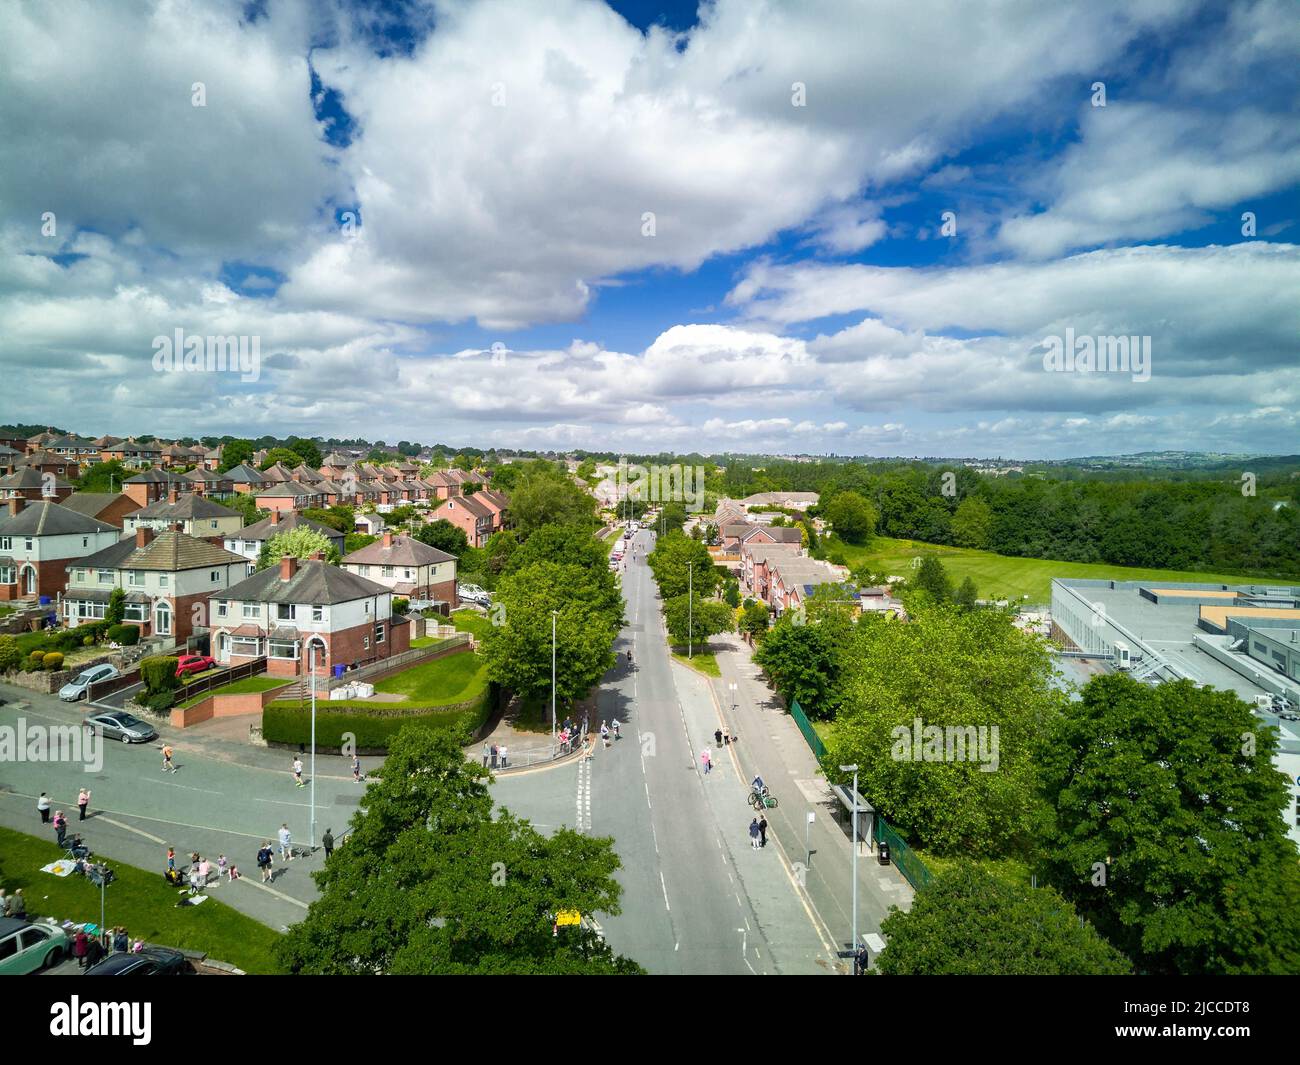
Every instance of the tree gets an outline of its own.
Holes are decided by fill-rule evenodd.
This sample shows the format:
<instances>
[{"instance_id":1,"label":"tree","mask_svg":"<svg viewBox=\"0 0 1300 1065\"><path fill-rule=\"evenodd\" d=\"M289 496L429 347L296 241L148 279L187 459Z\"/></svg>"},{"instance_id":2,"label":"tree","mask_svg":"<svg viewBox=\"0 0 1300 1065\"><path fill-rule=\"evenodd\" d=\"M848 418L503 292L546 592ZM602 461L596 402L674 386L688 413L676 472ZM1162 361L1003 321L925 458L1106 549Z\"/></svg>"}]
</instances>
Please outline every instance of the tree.
<instances>
[{"instance_id":1,"label":"tree","mask_svg":"<svg viewBox=\"0 0 1300 1065\"><path fill-rule=\"evenodd\" d=\"M897 828L939 854L1017 854L1030 842L1037 792L1035 749L1051 715L1059 713L1067 697L1054 684L1050 653L1040 640L1017 629L1005 613L992 611L958 612L951 607L917 603L907 624L885 617L863 617L845 671L842 699L826 765L860 763L860 790Z\"/></svg>"},{"instance_id":2,"label":"tree","mask_svg":"<svg viewBox=\"0 0 1300 1065\"><path fill-rule=\"evenodd\" d=\"M290 468L295 468L302 462L302 458L297 452L284 447L277 447L270 449L258 469L265 470L277 463L281 463Z\"/></svg>"},{"instance_id":3,"label":"tree","mask_svg":"<svg viewBox=\"0 0 1300 1065\"><path fill-rule=\"evenodd\" d=\"M576 566L541 561L499 580L493 604L502 624L494 624L482 643L490 679L519 695L527 703L539 703L550 698L552 673L552 611L556 611L556 698L566 704L585 696L614 664L613 642L623 621L622 599L612 610L603 586L593 578L592 571ZM598 572L608 576L608 568Z\"/></svg>"},{"instance_id":4,"label":"tree","mask_svg":"<svg viewBox=\"0 0 1300 1065\"><path fill-rule=\"evenodd\" d=\"M951 582L941 562L935 557L931 555L923 558L909 587L928 593L935 603L944 603L952 598Z\"/></svg>"},{"instance_id":5,"label":"tree","mask_svg":"<svg viewBox=\"0 0 1300 1065\"><path fill-rule=\"evenodd\" d=\"M951 528L954 541L959 546L982 549L987 546L992 522L992 512L986 502L976 496L967 496L958 506L953 516Z\"/></svg>"},{"instance_id":6,"label":"tree","mask_svg":"<svg viewBox=\"0 0 1300 1065\"><path fill-rule=\"evenodd\" d=\"M223 473L243 463L251 463L255 450L252 441L245 439L236 439L225 442L222 446L219 472Z\"/></svg>"},{"instance_id":7,"label":"tree","mask_svg":"<svg viewBox=\"0 0 1300 1065\"><path fill-rule=\"evenodd\" d=\"M591 531L596 525L594 498L549 463L530 464L515 487L510 499L510 513L521 542L525 541L535 531L545 525L559 524L576 525Z\"/></svg>"},{"instance_id":8,"label":"tree","mask_svg":"<svg viewBox=\"0 0 1300 1065\"><path fill-rule=\"evenodd\" d=\"M312 440L296 438L290 438L288 449L298 455L302 463L313 469L317 469L322 465L323 457L319 448Z\"/></svg>"},{"instance_id":9,"label":"tree","mask_svg":"<svg viewBox=\"0 0 1300 1065\"><path fill-rule=\"evenodd\" d=\"M741 631L748 634L755 639L767 635L770 619L770 610L764 602L750 600L746 602L743 614L739 623Z\"/></svg>"},{"instance_id":10,"label":"tree","mask_svg":"<svg viewBox=\"0 0 1300 1065\"><path fill-rule=\"evenodd\" d=\"M665 502L660 511L660 516L656 524L662 535L682 530L688 517L684 504L677 502Z\"/></svg>"},{"instance_id":11,"label":"tree","mask_svg":"<svg viewBox=\"0 0 1300 1065\"><path fill-rule=\"evenodd\" d=\"M1199 688L1187 680L1149 687L1121 674L1096 677L1053 723L1041 757L1046 816L1043 844L1050 881L1143 973L1266 974L1300 972L1300 869L1281 814L1291 806L1287 779L1273 767L1277 731L1261 725L1234 692Z\"/></svg>"},{"instance_id":12,"label":"tree","mask_svg":"<svg viewBox=\"0 0 1300 1065\"><path fill-rule=\"evenodd\" d=\"M1130 963L1089 925L1080 923L1072 907L1051 889L1009 883L973 862L962 860L951 866L915 895L910 911L893 910L880 927L889 944L877 960L876 969L884 975L1122 975L1131 971Z\"/></svg>"},{"instance_id":13,"label":"tree","mask_svg":"<svg viewBox=\"0 0 1300 1065\"><path fill-rule=\"evenodd\" d=\"M655 548L646 558L664 601L686 594L689 590L702 597L711 596L719 583L720 577L706 546L687 537L679 531L658 537Z\"/></svg>"},{"instance_id":14,"label":"tree","mask_svg":"<svg viewBox=\"0 0 1300 1065\"><path fill-rule=\"evenodd\" d=\"M823 515L839 538L847 543L858 545L867 543L875 533L877 515L869 502L856 491L844 491L834 496L823 508Z\"/></svg>"},{"instance_id":15,"label":"tree","mask_svg":"<svg viewBox=\"0 0 1300 1065\"><path fill-rule=\"evenodd\" d=\"M77 482L77 490L81 492L94 493L114 493L121 492L124 480L133 475L134 471L127 468L119 461L115 459L104 462L95 463L89 466Z\"/></svg>"},{"instance_id":16,"label":"tree","mask_svg":"<svg viewBox=\"0 0 1300 1065\"><path fill-rule=\"evenodd\" d=\"M379 537L363 533L355 532L345 533L345 545L344 550L346 554L350 554L363 548L377 541Z\"/></svg>"},{"instance_id":17,"label":"tree","mask_svg":"<svg viewBox=\"0 0 1300 1065\"><path fill-rule=\"evenodd\" d=\"M975 608L978 595L978 590L972 578L967 576L954 594L953 599L954 604L963 610L970 610Z\"/></svg>"},{"instance_id":18,"label":"tree","mask_svg":"<svg viewBox=\"0 0 1300 1065\"><path fill-rule=\"evenodd\" d=\"M664 613L670 639L673 645L683 647L688 645L688 641L698 647L706 643L711 635L733 630L735 622L734 610L725 603L711 599L682 595L664 602Z\"/></svg>"},{"instance_id":19,"label":"tree","mask_svg":"<svg viewBox=\"0 0 1300 1065\"><path fill-rule=\"evenodd\" d=\"M23 652L15 637L11 635L0 635L0 674L18 670L23 660Z\"/></svg>"},{"instance_id":20,"label":"tree","mask_svg":"<svg viewBox=\"0 0 1300 1065\"><path fill-rule=\"evenodd\" d=\"M328 509L320 508L308 508L301 511L302 517L340 532L347 533L353 531L355 524L353 513L351 507L332 507ZM347 510L347 515L338 512Z\"/></svg>"},{"instance_id":21,"label":"tree","mask_svg":"<svg viewBox=\"0 0 1300 1065\"><path fill-rule=\"evenodd\" d=\"M269 510L259 509L256 505L253 495L243 493L235 493L222 501L222 505L240 514L245 527L259 522L269 515Z\"/></svg>"},{"instance_id":22,"label":"tree","mask_svg":"<svg viewBox=\"0 0 1300 1065\"><path fill-rule=\"evenodd\" d=\"M258 571L278 563L282 557L293 557L306 560L318 551L326 561L336 564L339 560L339 552L324 534L306 525L300 525L292 529L274 535L263 544L256 566Z\"/></svg>"},{"instance_id":23,"label":"tree","mask_svg":"<svg viewBox=\"0 0 1300 1065\"><path fill-rule=\"evenodd\" d=\"M494 811L485 768L465 759L460 744L469 737L413 724L402 729L391 743L382 778L367 785L363 810L353 815L351 836L314 876L321 892L304 919L276 944L279 957L291 972L302 974L633 974L641 971L633 961L615 954L586 927L555 929L555 916L561 911L618 914L621 889L613 874L621 867L609 838L589 838L566 828L545 836L505 810Z\"/></svg>"},{"instance_id":24,"label":"tree","mask_svg":"<svg viewBox=\"0 0 1300 1065\"><path fill-rule=\"evenodd\" d=\"M517 536L513 530L500 530L490 536L484 546L487 570L497 577L511 569L510 564L519 547Z\"/></svg>"},{"instance_id":25,"label":"tree","mask_svg":"<svg viewBox=\"0 0 1300 1065\"><path fill-rule=\"evenodd\" d=\"M789 705L797 701L809 717L834 718L843 697L843 682L856 636L851 607L842 586L827 585L818 587L801 612L786 612L767 633L754 655L754 661L765 670Z\"/></svg>"},{"instance_id":26,"label":"tree","mask_svg":"<svg viewBox=\"0 0 1300 1065\"><path fill-rule=\"evenodd\" d=\"M104 621L106 630L109 626L120 625L125 618L126 593L122 588L115 588L110 592L109 601L106 609Z\"/></svg>"},{"instance_id":27,"label":"tree","mask_svg":"<svg viewBox=\"0 0 1300 1065\"><path fill-rule=\"evenodd\" d=\"M425 544L443 551L460 559L469 549L468 538L463 530L445 519L440 519L423 525L414 533L415 539Z\"/></svg>"}]
</instances>

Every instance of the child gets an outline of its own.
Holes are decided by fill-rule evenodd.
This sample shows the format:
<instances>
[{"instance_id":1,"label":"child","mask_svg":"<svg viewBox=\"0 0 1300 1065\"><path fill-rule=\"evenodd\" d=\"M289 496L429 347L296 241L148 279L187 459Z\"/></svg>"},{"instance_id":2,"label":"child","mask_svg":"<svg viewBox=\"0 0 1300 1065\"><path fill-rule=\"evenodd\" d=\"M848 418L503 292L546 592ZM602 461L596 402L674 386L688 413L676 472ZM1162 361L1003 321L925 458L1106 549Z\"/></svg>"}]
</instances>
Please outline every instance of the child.
<instances>
[{"instance_id":1,"label":"child","mask_svg":"<svg viewBox=\"0 0 1300 1065\"><path fill-rule=\"evenodd\" d=\"M241 875L238 869L232 865L229 871L229 881L233 882L241 877Z\"/></svg>"},{"instance_id":2,"label":"child","mask_svg":"<svg viewBox=\"0 0 1300 1065\"><path fill-rule=\"evenodd\" d=\"M228 869L228 860L224 854L220 854L217 860L217 866L218 872L217 883L219 884L223 876L227 875Z\"/></svg>"},{"instance_id":3,"label":"child","mask_svg":"<svg viewBox=\"0 0 1300 1065\"><path fill-rule=\"evenodd\" d=\"M175 868L175 852L174 847L169 846L167 850L167 865L168 871L174 872Z\"/></svg>"}]
</instances>

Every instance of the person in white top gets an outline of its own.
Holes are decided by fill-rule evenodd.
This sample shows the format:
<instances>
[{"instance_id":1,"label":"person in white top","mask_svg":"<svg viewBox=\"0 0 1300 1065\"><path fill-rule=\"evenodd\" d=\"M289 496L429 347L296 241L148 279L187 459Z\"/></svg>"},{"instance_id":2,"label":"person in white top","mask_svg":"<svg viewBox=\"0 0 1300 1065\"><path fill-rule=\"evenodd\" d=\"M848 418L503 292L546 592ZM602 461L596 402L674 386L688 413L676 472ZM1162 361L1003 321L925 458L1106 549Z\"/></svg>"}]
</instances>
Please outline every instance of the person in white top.
<instances>
[{"instance_id":1,"label":"person in white top","mask_svg":"<svg viewBox=\"0 0 1300 1065\"><path fill-rule=\"evenodd\" d=\"M291 836L286 824L282 824L282 826L278 833L279 847L282 860L292 860Z\"/></svg>"}]
</instances>

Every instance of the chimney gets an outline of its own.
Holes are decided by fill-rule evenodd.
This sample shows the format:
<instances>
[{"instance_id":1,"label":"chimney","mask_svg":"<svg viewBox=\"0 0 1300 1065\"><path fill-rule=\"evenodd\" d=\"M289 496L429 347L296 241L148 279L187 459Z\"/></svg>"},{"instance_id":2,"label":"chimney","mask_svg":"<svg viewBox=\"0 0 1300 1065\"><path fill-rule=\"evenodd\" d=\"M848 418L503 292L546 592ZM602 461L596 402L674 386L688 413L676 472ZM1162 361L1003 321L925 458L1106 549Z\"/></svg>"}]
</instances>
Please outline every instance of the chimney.
<instances>
[{"instance_id":1,"label":"chimney","mask_svg":"<svg viewBox=\"0 0 1300 1065\"><path fill-rule=\"evenodd\" d=\"M320 551L315 551L309 556L310 560L323 561L323 553Z\"/></svg>"},{"instance_id":2,"label":"chimney","mask_svg":"<svg viewBox=\"0 0 1300 1065\"><path fill-rule=\"evenodd\" d=\"M171 522L169 525L169 531L176 532L178 533L182 531L182 522Z\"/></svg>"},{"instance_id":3,"label":"chimney","mask_svg":"<svg viewBox=\"0 0 1300 1065\"><path fill-rule=\"evenodd\" d=\"M280 561L280 580L285 581L289 580L294 576L297 571L297 558L293 556L283 556Z\"/></svg>"},{"instance_id":4,"label":"chimney","mask_svg":"<svg viewBox=\"0 0 1300 1065\"><path fill-rule=\"evenodd\" d=\"M21 512L25 505L26 500L21 495L14 495L9 498L8 503L8 507L10 516L16 516Z\"/></svg>"},{"instance_id":5,"label":"chimney","mask_svg":"<svg viewBox=\"0 0 1300 1065\"><path fill-rule=\"evenodd\" d=\"M178 491L174 488L170 488L167 497L168 504L175 504L178 499Z\"/></svg>"},{"instance_id":6,"label":"chimney","mask_svg":"<svg viewBox=\"0 0 1300 1065\"><path fill-rule=\"evenodd\" d=\"M272 526L275 526L279 524L280 513L278 509L271 508L270 521Z\"/></svg>"},{"instance_id":7,"label":"chimney","mask_svg":"<svg viewBox=\"0 0 1300 1065\"><path fill-rule=\"evenodd\" d=\"M135 535L137 549L145 547L154 537L154 532L152 528L145 526L138 526Z\"/></svg>"},{"instance_id":8,"label":"chimney","mask_svg":"<svg viewBox=\"0 0 1300 1065\"><path fill-rule=\"evenodd\" d=\"M393 536L390 531L384 531L382 539L382 545L384 548L388 548L392 546Z\"/></svg>"}]
</instances>

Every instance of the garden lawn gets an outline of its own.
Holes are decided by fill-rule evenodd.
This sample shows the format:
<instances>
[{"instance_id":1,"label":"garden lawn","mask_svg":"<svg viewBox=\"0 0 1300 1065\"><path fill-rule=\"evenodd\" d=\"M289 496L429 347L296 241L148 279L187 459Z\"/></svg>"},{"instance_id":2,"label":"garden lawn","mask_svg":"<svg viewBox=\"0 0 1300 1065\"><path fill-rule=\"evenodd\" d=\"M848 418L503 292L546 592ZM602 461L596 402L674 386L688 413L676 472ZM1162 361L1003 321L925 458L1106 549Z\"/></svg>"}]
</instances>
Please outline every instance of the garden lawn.
<instances>
[{"instance_id":1,"label":"garden lawn","mask_svg":"<svg viewBox=\"0 0 1300 1065\"><path fill-rule=\"evenodd\" d=\"M318 697L318 707L324 707L328 712L359 708L376 711L421 709L452 705L468 701L482 694L487 686L487 665L476 653L465 651L412 667L375 684L376 692L403 695L401 701L343 700L321 702ZM272 706L298 707L297 700L273 702Z\"/></svg>"},{"instance_id":2,"label":"garden lawn","mask_svg":"<svg viewBox=\"0 0 1300 1065\"><path fill-rule=\"evenodd\" d=\"M487 616L473 610L458 610L452 612L448 620L459 631L468 632L478 640L483 640L493 627Z\"/></svg>"},{"instance_id":3,"label":"garden lawn","mask_svg":"<svg viewBox=\"0 0 1300 1065\"><path fill-rule=\"evenodd\" d=\"M215 695L233 695L265 691L286 686L293 681L288 678L273 678L262 676L254 676L194 696L183 702L177 704L177 708L186 708Z\"/></svg>"},{"instance_id":4,"label":"garden lawn","mask_svg":"<svg viewBox=\"0 0 1300 1065\"><path fill-rule=\"evenodd\" d=\"M672 657L685 665L713 678L720 678L721 674L716 657L712 652L695 650L693 656L688 658L684 650L680 651L672 650Z\"/></svg>"},{"instance_id":5,"label":"garden lawn","mask_svg":"<svg viewBox=\"0 0 1300 1065\"><path fill-rule=\"evenodd\" d=\"M229 884L209 889L210 899L196 907L177 908L178 890L164 882L160 871L151 872L121 863L108 854L96 854L114 871L116 879L106 888L106 920L109 926L123 925L133 939L139 937L150 943L205 952L210 958L234 964L248 973L275 974L284 972L273 956L273 946L280 934L220 902L220 892L241 889ZM55 877L40 868L62 856L52 838L48 840L0 828L0 881L11 894L14 888L23 887L29 915L99 923L100 891L82 876Z\"/></svg>"},{"instance_id":6,"label":"garden lawn","mask_svg":"<svg viewBox=\"0 0 1300 1065\"><path fill-rule=\"evenodd\" d=\"M1050 603L1050 582L1053 577L1149 581L1213 583L1234 584L1261 580L1259 576L1124 567L1101 563L1084 563L1004 556L987 551L936 545L915 541L876 537L868 545L857 547L832 538L823 541L828 554L841 552L852 569L864 566L877 574L910 576L912 558L934 555L941 561L955 588L968 576L975 582L980 598L1015 600L1037 605Z\"/></svg>"}]
</instances>

